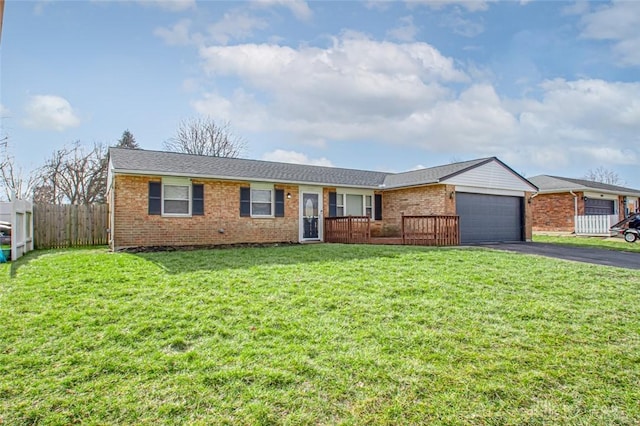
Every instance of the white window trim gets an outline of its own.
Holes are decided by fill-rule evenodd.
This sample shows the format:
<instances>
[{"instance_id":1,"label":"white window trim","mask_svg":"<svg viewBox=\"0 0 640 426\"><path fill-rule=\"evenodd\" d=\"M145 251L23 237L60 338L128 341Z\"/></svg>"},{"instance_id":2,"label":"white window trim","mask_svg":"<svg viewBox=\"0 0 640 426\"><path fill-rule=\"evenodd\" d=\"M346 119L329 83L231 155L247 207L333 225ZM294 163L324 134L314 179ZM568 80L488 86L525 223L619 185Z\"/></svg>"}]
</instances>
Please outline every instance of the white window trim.
<instances>
[{"instance_id":1,"label":"white window trim","mask_svg":"<svg viewBox=\"0 0 640 426\"><path fill-rule=\"evenodd\" d=\"M358 195L362 196L362 206L363 216L367 216L366 213L367 206L366 203L366 196L371 196L371 213L369 216L372 221L375 217L375 196L373 191L369 190L356 189L346 188L337 188L336 191L337 196L336 199L336 214L339 207L343 207L343 215L346 215L346 208L345 204L347 195ZM341 196L343 204L338 204L338 200L339 196Z\"/></svg>"},{"instance_id":2,"label":"white window trim","mask_svg":"<svg viewBox=\"0 0 640 426\"><path fill-rule=\"evenodd\" d=\"M170 177L162 178L161 201L161 215L164 217L192 217L192 186L191 179L185 178ZM188 213L165 213L165 185L172 186L186 186L188 189Z\"/></svg>"},{"instance_id":3,"label":"white window trim","mask_svg":"<svg viewBox=\"0 0 640 426\"><path fill-rule=\"evenodd\" d=\"M250 216L253 218L275 218L275 190L273 184L259 183L251 183L250 188ZM270 190L270 199L271 206L269 215L254 214L253 209L253 203L254 205L253 196L253 190Z\"/></svg>"}]
</instances>

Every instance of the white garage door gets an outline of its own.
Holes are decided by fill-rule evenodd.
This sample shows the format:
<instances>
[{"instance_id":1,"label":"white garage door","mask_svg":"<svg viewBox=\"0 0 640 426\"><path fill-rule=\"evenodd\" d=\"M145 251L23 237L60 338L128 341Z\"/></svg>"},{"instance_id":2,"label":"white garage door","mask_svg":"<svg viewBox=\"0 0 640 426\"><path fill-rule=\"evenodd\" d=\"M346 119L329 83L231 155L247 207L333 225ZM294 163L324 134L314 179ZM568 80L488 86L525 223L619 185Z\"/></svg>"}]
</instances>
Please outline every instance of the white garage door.
<instances>
[{"instance_id":1,"label":"white garage door","mask_svg":"<svg viewBox=\"0 0 640 426\"><path fill-rule=\"evenodd\" d=\"M460 231L461 243L506 242L523 241L523 197L503 196L467 193L456 193L456 208L460 223Z\"/></svg>"}]
</instances>

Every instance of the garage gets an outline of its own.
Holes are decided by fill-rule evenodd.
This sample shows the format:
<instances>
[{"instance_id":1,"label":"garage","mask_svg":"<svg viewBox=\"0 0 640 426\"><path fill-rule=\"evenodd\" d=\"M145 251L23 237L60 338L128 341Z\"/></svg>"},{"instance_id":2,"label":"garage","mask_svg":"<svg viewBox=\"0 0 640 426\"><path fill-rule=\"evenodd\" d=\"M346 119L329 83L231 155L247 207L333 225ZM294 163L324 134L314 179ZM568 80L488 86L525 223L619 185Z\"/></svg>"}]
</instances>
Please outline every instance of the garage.
<instances>
[{"instance_id":1,"label":"garage","mask_svg":"<svg viewBox=\"0 0 640 426\"><path fill-rule=\"evenodd\" d=\"M456 192L456 210L459 217L461 243L466 244L470 243L523 241L523 197L507 196Z\"/></svg>"},{"instance_id":2,"label":"garage","mask_svg":"<svg viewBox=\"0 0 640 426\"><path fill-rule=\"evenodd\" d=\"M584 201L585 215L611 215L615 214L615 200L602 199L586 198Z\"/></svg>"}]
</instances>

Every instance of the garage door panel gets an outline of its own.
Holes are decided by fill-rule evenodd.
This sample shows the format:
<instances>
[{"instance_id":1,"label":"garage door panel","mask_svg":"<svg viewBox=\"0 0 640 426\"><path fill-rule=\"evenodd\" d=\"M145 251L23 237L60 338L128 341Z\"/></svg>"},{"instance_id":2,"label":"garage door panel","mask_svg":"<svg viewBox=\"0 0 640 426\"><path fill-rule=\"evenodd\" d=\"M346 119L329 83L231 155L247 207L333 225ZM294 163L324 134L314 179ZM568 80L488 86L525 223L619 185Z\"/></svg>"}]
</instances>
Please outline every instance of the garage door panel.
<instances>
[{"instance_id":1,"label":"garage door panel","mask_svg":"<svg viewBox=\"0 0 640 426\"><path fill-rule=\"evenodd\" d=\"M456 193L456 207L460 222L461 243L473 243L507 241L522 241L522 197L489 195L485 194Z\"/></svg>"}]
</instances>

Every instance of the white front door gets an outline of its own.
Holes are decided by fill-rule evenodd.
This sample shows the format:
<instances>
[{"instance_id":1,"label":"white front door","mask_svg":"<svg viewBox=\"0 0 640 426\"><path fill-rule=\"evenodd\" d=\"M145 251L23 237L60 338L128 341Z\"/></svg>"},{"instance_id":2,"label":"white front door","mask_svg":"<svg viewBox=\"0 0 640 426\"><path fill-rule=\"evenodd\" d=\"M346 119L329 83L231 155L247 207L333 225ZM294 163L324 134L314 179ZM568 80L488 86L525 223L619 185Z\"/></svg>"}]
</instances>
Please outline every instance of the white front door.
<instances>
[{"instance_id":1,"label":"white front door","mask_svg":"<svg viewBox=\"0 0 640 426\"><path fill-rule=\"evenodd\" d=\"M301 241L316 241L321 240L322 234L322 224L321 193L305 191L301 191L300 196L300 229Z\"/></svg>"}]
</instances>

